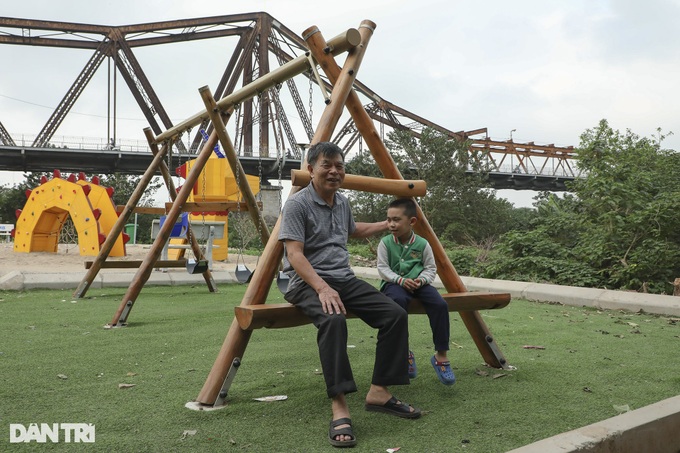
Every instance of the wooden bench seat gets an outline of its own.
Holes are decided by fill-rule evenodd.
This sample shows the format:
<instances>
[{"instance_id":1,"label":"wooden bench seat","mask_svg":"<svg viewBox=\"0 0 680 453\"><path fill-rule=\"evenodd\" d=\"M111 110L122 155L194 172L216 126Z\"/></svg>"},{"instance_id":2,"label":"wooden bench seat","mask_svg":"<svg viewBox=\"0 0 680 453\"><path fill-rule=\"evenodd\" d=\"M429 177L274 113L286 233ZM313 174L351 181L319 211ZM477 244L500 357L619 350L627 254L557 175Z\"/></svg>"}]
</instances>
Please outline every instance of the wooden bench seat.
<instances>
[{"instance_id":1,"label":"wooden bench seat","mask_svg":"<svg viewBox=\"0 0 680 453\"><path fill-rule=\"evenodd\" d=\"M140 260L130 260L124 261L105 261L101 264L101 268L140 268L142 261ZM186 267L186 260L182 259L183 260L159 260L154 264L154 268L182 268ZM93 266L93 261L85 261L85 268L89 269Z\"/></svg>"},{"instance_id":2,"label":"wooden bench seat","mask_svg":"<svg viewBox=\"0 0 680 453\"><path fill-rule=\"evenodd\" d=\"M260 304L235 307L235 316L242 330L252 330L262 328L283 328L300 326L311 323L310 319L300 310L292 304L285 303L281 304ZM510 302L512 296L508 293L468 292L442 294L449 307L449 311L459 312L464 311L472 311L505 308ZM409 305L408 310L409 314L425 314L424 306L417 300L413 300ZM354 314L348 313L348 318L356 318Z\"/></svg>"},{"instance_id":3,"label":"wooden bench seat","mask_svg":"<svg viewBox=\"0 0 680 453\"><path fill-rule=\"evenodd\" d=\"M223 201L225 202L185 202L181 207L181 212L223 212L227 211L232 212L236 211L245 212L249 210L247 203L243 202ZM174 204L171 201L170 203L165 203L165 209L168 213ZM263 205L262 202L256 202L258 209L262 210Z\"/></svg>"},{"instance_id":4,"label":"wooden bench seat","mask_svg":"<svg viewBox=\"0 0 680 453\"><path fill-rule=\"evenodd\" d=\"M165 208L164 208L136 206L130 210L134 213L140 214L159 215L164 215L167 213ZM126 209L126 205L116 205L116 212L120 214Z\"/></svg>"},{"instance_id":5,"label":"wooden bench seat","mask_svg":"<svg viewBox=\"0 0 680 453\"><path fill-rule=\"evenodd\" d=\"M181 212L193 212L236 211L247 212L249 208L246 203L232 202L187 202L182 205ZM166 215L172 207L174 203L165 203L165 207L152 207L136 206L131 209L132 213L155 215ZM116 205L116 212L120 214L125 210L126 205ZM262 202L257 202L258 209L262 210Z\"/></svg>"},{"instance_id":6,"label":"wooden bench seat","mask_svg":"<svg viewBox=\"0 0 680 453\"><path fill-rule=\"evenodd\" d=\"M170 242L167 246L168 249L182 249L187 250L192 248L192 246L188 244L170 244ZM216 249L221 247L218 245L212 245L212 249Z\"/></svg>"}]
</instances>

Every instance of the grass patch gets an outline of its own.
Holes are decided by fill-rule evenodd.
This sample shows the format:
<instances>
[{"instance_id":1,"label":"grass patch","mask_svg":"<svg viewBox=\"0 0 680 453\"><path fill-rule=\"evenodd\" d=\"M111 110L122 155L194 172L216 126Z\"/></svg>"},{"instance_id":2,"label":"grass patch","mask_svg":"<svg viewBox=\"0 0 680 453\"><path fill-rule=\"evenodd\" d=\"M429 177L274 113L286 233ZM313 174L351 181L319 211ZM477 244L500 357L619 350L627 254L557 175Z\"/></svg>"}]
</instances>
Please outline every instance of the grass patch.
<instances>
[{"instance_id":1,"label":"grass patch","mask_svg":"<svg viewBox=\"0 0 680 453\"><path fill-rule=\"evenodd\" d=\"M126 288L90 289L86 299L73 300L69 291L0 292L0 402L0 451L46 451L63 450L159 452L182 451L312 452L332 450L326 439L330 410L319 366L313 326L254 332L229 395L230 406L217 412L193 412L183 406L198 395L221 346L245 287L221 284L217 294L198 286L192 287L145 287L130 315L130 327L108 330L101 327L112 319ZM353 451L384 452L387 448L401 447L404 452L501 452L619 414L615 406L641 407L680 393L680 373L669 352L680 347L680 325L666 317L514 301L506 309L483 312L483 317L508 360L518 370L504 371L487 368L458 315L452 314L452 363L459 381L452 387L441 386L427 363L432 352L431 333L425 316L410 317L410 343L419 365L419 377L409 386L392 388L399 397L428 411L420 420L403 420L363 411L363 396L369 385L374 355L375 332L357 320L350 321L350 354L360 393L348 396L359 444ZM96 444L9 444L9 423L67 423L95 423ZM288 401L269 403L255 402L253 397L286 394ZM271 303L283 300L275 286L270 293ZM182 437L185 430L196 430L196 434ZM119 384L135 384L128 389L119 389ZM524 349L528 345L546 349Z\"/></svg>"}]
</instances>

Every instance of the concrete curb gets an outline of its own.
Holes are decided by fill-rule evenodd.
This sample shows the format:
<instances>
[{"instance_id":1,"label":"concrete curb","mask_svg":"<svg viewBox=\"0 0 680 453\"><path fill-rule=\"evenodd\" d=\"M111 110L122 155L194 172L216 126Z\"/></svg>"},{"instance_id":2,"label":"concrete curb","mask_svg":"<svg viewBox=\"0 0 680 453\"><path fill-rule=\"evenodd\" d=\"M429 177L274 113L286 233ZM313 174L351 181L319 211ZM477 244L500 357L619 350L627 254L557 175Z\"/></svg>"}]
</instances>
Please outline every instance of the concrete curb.
<instances>
[{"instance_id":1,"label":"concrete curb","mask_svg":"<svg viewBox=\"0 0 680 453\"><path fill-rule=\"evenodd\" d=\"M649 294L626 291L622 291L554 285L524 282L494 280L466 277L462 277L464 284L472 291L485 291L510 292L513 298L518 298L533 301L554 302L572 306L583 306L601 309L627 310L629 311L676 316L680 316L680 298L675 296Z\"/></svg>"},{"instance_id":2,"label":"concrete curb","mask_svg":"<svg viewBox=\"0 0 680 453\"><path fill-rule=\"evenodd\" d=\"M86 272L60 273L23 273L19 271L13 271L0 278L0 290L21 291L35 289L76 289L84 277ZM170 270L166 272L156 271L152 272L146 284L152 286L175 286L201 284L205 286L205 281L201 274L193 275L184 271ZM102 271L96 277L90 287L97 289L109 287L128 287L135 276L135 272L110 272ZM229 283L237 283L234 274L228 271L216 271L211 273L217 284Z\"/></svg>"},{"instance_id":3,"label":"concrete curb","mask_svg":"<svg viewBox=\"0 0 680 453\"><path fill-rule=\"evenodd\" d=\"M666 453L677 453L680 442L680 396L675 396L651 405L574 430L556 435L513 450L507 453L542 453L551 452L574 453L638 453L643 452Z\"/></svg>"}]
</instances>

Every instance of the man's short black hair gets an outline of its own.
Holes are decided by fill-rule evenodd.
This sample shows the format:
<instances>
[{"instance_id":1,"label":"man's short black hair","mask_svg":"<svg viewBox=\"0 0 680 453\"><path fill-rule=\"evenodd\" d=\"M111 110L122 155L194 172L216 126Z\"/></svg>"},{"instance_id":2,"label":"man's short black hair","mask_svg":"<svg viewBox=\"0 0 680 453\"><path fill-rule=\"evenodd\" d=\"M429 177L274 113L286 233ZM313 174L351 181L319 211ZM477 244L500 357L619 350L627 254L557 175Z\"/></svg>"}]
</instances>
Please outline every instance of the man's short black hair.
<instances>
[{"instance_id":1,"label":"man's short black hair","mask_svg":"<svg viewBox=\"0 0 680 453\"><path fill-rule=\"evenodd\" d=\"M318 142L309 148L307 155L307 160L308 164L314 166L319 157L323 156L327 158L333 158L337 156L342 157L344 162L344 156L341 149L335 144L331 142Z\"/></svg>"},{"instance_id":2,"label":"man's short black hair","mask_svg":"<svg viewBox=\"0 0 680 453\"><path fill-rule=\"evenodd\" d=\"M402 208L405 214L408 218L417 217L417 208L416 204L412 198L399 198L392 201L388 206L388 208Z\"/></svg>"}]
</instances>

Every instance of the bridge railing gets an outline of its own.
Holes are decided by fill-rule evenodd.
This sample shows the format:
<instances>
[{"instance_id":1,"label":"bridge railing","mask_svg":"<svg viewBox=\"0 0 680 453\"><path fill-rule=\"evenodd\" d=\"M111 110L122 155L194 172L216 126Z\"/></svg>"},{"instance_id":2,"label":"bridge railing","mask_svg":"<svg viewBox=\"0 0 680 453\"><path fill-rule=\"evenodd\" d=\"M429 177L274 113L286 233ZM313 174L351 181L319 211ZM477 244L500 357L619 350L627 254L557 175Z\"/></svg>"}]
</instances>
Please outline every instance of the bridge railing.
<instances>
[{"instance_id":1,"label":"bridge railing","mask_svg":"<svg viewBox=\"0 0 680 453\"><path fill-rule=\"evenodd\" d=\"M581 176L577 167L571 163L569 168L564 168L564 163L554 159L535 157L531 160L524 160L524 167L513 155L508 155L504 164L484 158L481 163L491 173L501 173L536 176L546 176L572 178ZM58 136L54 135L49 142L49 147L57 149L117 151L138 153L151 153L147 142L143 140L125 139L117 138L115 144L110 143L106 138L81 136ZM239 156L254 158L281 159L285 153L285 160L295 160L295 152L291 150L285 150L281 151L273 148L263 152L258 148L245 147L236 150ZM37 135L25 134L11 134L17 147L31 147ZM543 159L549 159L548 165L544 165ZM467 170L474 171L471 165ZM191 154L197 152L192 148Z\"/></svg>"},{"instance_id":2,"label":"bridge railing","mask_svg":"<svg viewBox=\"0 0 680 453\"><path fill-rule=\"evenodd\" d=\"M69 149L92 150L117 150L127 152L151 152L147 142L143 140L125 139L116 139L115 145L103 138L80 136L59 136L55 135L49 140L48 147L55 148ZM37 135L26 134L11 134L16 146L22 147L32 147Z\"/></svg>"},{"instance_id":3,"label":"bridge railing","mask_svg":"<svg viewBox=\"0 0 680 453\"><path fill-rule=\"evenodd\" d=\"M151 152L147 141L130 139L119 138L113 143L104 138L97 137L77 136L59 136L55 135L49 140L48 147L58 149L95 150L113 150L127 152L134 152L149 153ZM288 149L282 151L272 147L264 152L257 147L244 147L243 151L236 149L238 156L259 158L257 157L281 159L285 153L285 159L296 159L294 156L296 151ZM21 147L32 147L37 136L33 134L11 134L16 146ZM196 154L196 147L192 147L189 154ZM199 148L204 143L200 142ZM185 150L180 152L186 153L186 145ZM178 152L175 146L174 152Z\"/></svg>"},{"instance_id":4,"label":"bridge railing","mask_svg":"<svg viewBox=\"0 0 680 453\"><path fill-rule=\"evenodd\" d=\"M570 178L581 176L577 171L568 171L561 168L545 168L536 170L532 169L526 170L520 165L511 163L497 166L498 167L490 167L488 171L492 172L514 174L530 175L535 176L550 176ZM471 166L469 169L472 170Z\"/></svg>"},{"instance_id":5,"label":"bridge railing","mask_svg":"<svg viewBox=\"0 0 680 453\"><path fill-rule=\"evenodd\" d=\"M480 158L477 163L489 173L515 174L522 175L567 178L578 178L582 176L582 171L578 166L576 161L572 159L549 157L539 157L535 156L519 159L514 155L509 153L499 157L498 152L493 159L487 155ZM468 170L473 171L476 169L469 166Z\"/></svg>"}]
</instances>

